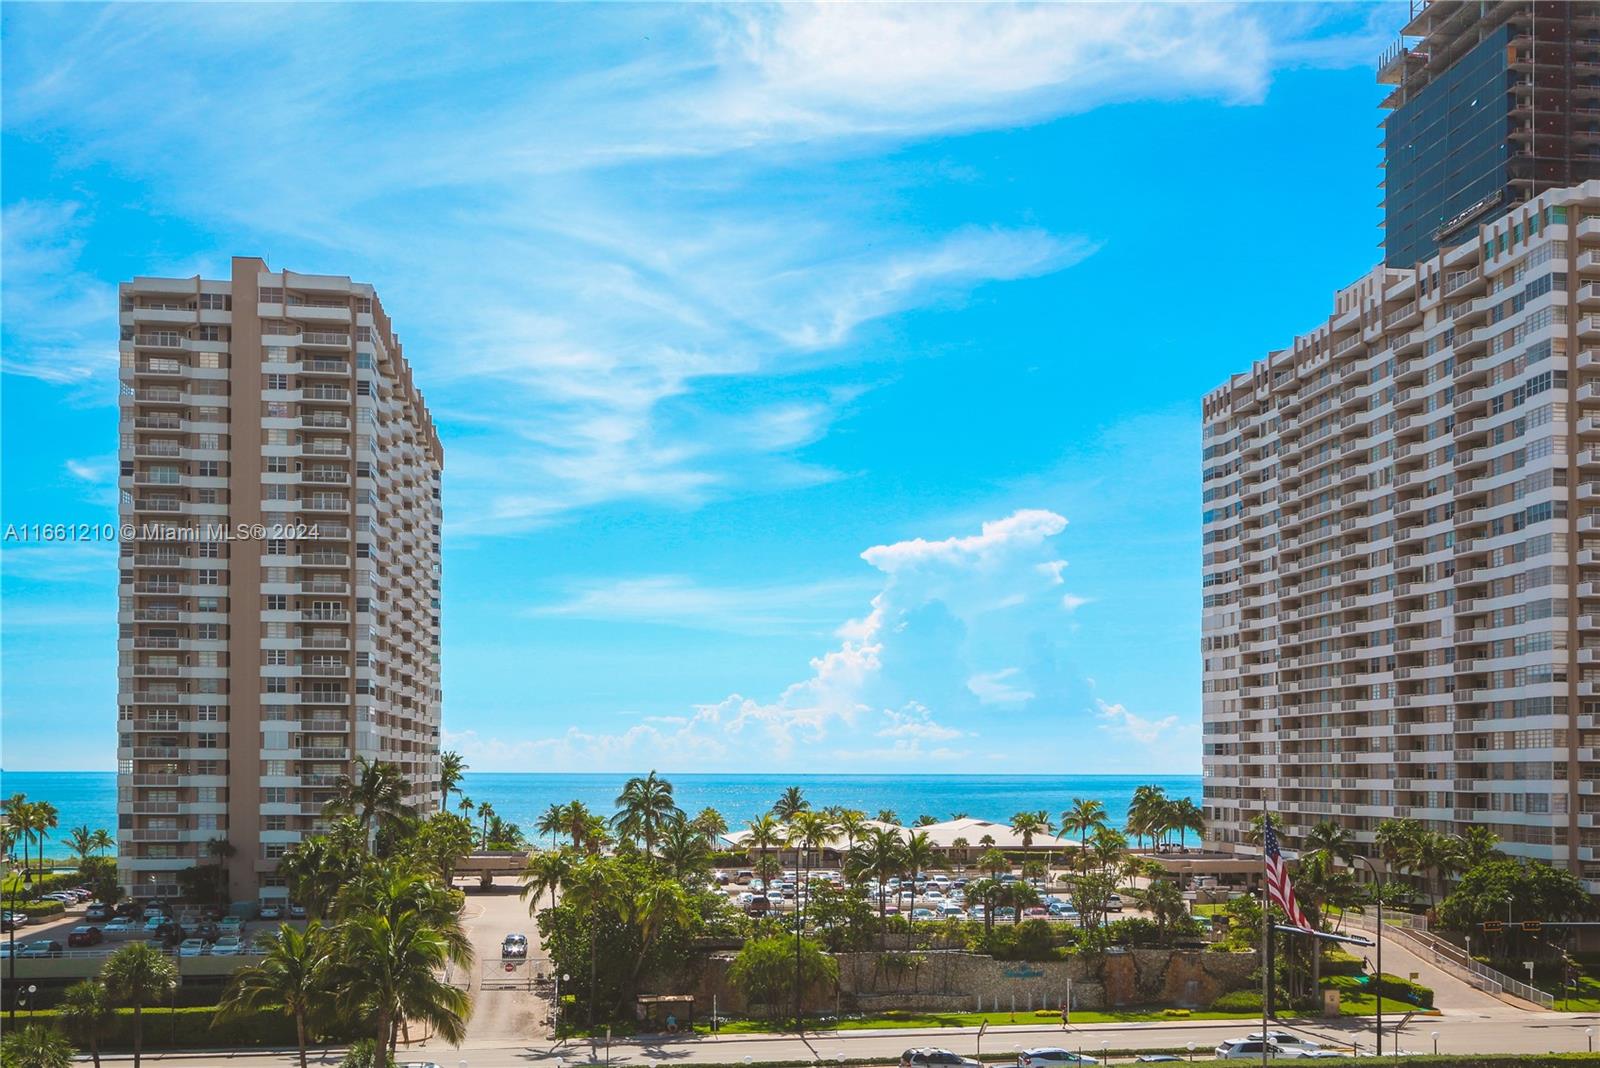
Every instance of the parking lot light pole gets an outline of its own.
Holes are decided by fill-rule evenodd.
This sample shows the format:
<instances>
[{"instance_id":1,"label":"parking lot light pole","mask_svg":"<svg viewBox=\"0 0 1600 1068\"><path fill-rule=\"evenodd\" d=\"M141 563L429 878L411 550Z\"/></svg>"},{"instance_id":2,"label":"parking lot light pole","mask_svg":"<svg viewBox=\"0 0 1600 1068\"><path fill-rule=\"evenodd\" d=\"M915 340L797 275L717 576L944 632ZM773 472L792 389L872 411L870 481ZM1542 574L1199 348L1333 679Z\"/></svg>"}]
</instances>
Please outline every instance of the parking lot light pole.
<instances>
[{"instance_id":1,"label":"parking lot light pole","mask_svg":"<svg viewBox=\"0 0 1600 1068\"><path fill-rule=\"evenodd\" d=\"M1383 911L1382 896L1383 890L1377 871L1370 858L1357 853L1355 859L1367 866L1373 877L1374 895L1377 913L1376 918L1376 965L1375 987L1376 1007L1376 1055L1382 1057L1383 1015L1383 988L1382 949Z\"/></svg>"}]
</instances>

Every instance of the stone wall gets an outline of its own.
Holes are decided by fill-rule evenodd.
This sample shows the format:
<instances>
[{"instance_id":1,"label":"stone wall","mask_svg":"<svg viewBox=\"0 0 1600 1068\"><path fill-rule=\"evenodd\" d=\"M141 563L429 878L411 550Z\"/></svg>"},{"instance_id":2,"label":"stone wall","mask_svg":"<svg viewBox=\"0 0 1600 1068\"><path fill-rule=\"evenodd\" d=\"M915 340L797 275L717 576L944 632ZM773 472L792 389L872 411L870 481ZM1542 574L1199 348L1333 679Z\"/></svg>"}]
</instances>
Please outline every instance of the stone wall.
<instances>
[{"instance_id":1,"label":"stone wall","mask_svg":"<svg viewBox=\"0 0 1600 1068\"><path fill-rule=\"evenodd\" d=\"M808 1011L881 1011L892 1009L935 1011L1015 1010L1058 1009L1070 989L1074 1007L1087 1010L1152 1004L1203 1009L1222 993L1244 987L1257 963L1255 953L1233 954L1193 950L1137 949L1049 962L1000 961L988 956L960 951L838 953L839 988L808 990L805 1000ZM661 989L696 994L698 1013L709 1013L714 1000L720 1012L744 1015L752 1009L726 979L734 953L717 953L701 959L700 966Z\"/></svg>"}]
</instances>

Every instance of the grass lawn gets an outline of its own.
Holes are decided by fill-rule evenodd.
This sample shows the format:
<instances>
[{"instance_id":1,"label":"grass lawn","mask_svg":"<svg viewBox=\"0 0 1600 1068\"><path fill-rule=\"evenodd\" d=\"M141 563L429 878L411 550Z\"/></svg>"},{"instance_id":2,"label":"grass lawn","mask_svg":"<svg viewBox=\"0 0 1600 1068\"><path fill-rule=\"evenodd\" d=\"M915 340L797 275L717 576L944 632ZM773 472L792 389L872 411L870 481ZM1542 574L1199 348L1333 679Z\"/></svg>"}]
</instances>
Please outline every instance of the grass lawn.
<instances>
[{"instance_id":1,"label":"grass lawn","mask_svg":"<svg viewBox=\"0 0 1600 1068\"><path fill-rule=\"evenodd\" d=\"M817 1031L914 1028L974 1028L986 1022L992 1026L1010 1025L1059 1026L1059 1013L1040 1016L1026 1010L1013 1014L1008 1011L973 1013L895 1012L828 1022L808 1021L807 1029ZM1118 1011L1075 1010L1071 1015L1072 1024L1181 1022L1187 1020L1260 1020L1259 1012L1248 1013L1149 1009ZM789 1029L786 1021L759 1019L726 1020L721 1029L724 1034L760 1033ZM1377 1009L1371 995L1356 995L1341 999L1341 1009L1344 1016L1373 1015ZM1416 1009L1412 1004L1385 998L1384 1014L1397 1016ZM1283 1018L1316 1015L1288 1012L1278 1014ZM697 1025L696 1031L709 1031L706 1027Z\"/></svg>"},{"instance_id":2,"label":"grass lawn","mask_svg":"<svg viewBox=\"0 0 1600 1068\"><path fill-rule=\"evenodd\" d=\"M1565 996L1569 990L1553 988L1550 984L1541 982L1540 986L1553 996L1556 1000L1555 1008L1559 1011L1588 1012L1600 1011L1600 979L1592 975L1579 975L1575 995L1569 999Z\"/></svg>"}]
</instances>

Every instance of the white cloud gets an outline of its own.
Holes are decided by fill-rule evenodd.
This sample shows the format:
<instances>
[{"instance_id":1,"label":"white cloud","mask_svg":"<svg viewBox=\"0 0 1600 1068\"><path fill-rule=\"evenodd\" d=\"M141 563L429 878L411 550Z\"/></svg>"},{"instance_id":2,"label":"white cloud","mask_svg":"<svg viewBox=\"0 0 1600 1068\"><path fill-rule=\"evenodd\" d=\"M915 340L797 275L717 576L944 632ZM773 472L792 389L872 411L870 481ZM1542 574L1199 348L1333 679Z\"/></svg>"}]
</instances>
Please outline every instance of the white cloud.
<instances>
[{"instance_id":1,"label":"white cloud","mask_svg":"<svg viewBox=\"0 0 1600 1068\"><path fill-rule=\"evenodd\" d=\"M1031 691L1017 687L1006 681L1018 675L1019 669L1014 666L994 672L974 675L966 681L968 689L984 704L1015 704L1029 701L1036 695Z\"/></svg>"},{"instance_id":2,"label":"white cloud","mask_svg":"<svg viewBox=\"0 0 1600 1068\"><path fill-rule=\"evenodd\" d=\"M748 397L742 421L719 418L706 400L708 382L771 380L862 358L849 350L874 324L921 306L958 303L983 286L1063 270L1094 253L1095 239L977 216L935 231L903 221L879 190L808 180L832 161L951 131L1013 127L1119 100L1183 97L1258 100L1275 62L1274 26L1320 40L1325 12L1219 5L783 5L635 9L627 20L569 18L552 8L395 8L379 27L361 9L332 4L299 8L292 20L242 6L211 8L201 26L182 8L106 8L91 19L39 4L8 19L6 125L19 136L63 145L66 167L112 163L160 211L227 238L232 247L149 254L173 274L215 268L227 253L272 249L281 267L359 275L380 285L436 410L451 423L449 524L456 534L511 533L619 499L687 507L757 488L817 484L840 476L801 455L838 421L852 382L819 383L811 396ZM77 261L91 204L13 204L6 216L7 369L64 383L111 376L115 364L113 280L85 277ZM296 177L262 197L259 177L293 158Z\"/></svg>"},{"instance_id":3,"label":"white cloud","mask_svg":"<svg viewBox=\"0 0 1600 1068\"><path fill-rule=\"evenodd\" d=\"M582 583L566 599L532 608L530 614L597 620L656 623L734 632L769 631L774 629L823 623L828 607L862 591L861 582L833 581L766 585L706 586L688 576L670 574Z\"/></svg>"},{"instance_id":4,"label":"white cloud","mask_svg":"<svg viewBox=\"0 0 1600 1068\"><path fill-rule=\"evenodd\" d=\"M1130 711L1123 705L1097 701L1098 715L1103 721L1100 725L1100 729L1145 745L1150 745L1159 741L1179 724L1179 716L1171 715L1153 720L1142 717Z\"/></svg>"},{"instance_id":5,"label":"white cloud","mask_svg":"<svg viewBox=\"0 0 1600 1068\"><path fill-rule=\"evenodd\" d=\"M838 766L870 767L880 763L961 765L963 755L953 743L993 725L986 706L1003 705L1008 715L1021 715L1049 695L1048 708L1064 707L1060 680L1020 664L990 671L973 671L971 660L994 649L1039 648L1065 626L1057 589L1062 568L1052 542L1068 525L1063 517L1044 510L1022 510L980 526L979 533L936 540L913 539L873 546L860 555L878 571L880 583L868 613L842 627L838 646L811 659L808 674L769 700L738 693L695 707L688 717L657 713L621 732L570 731L562 736L511 746L475 739L483 760L578 760L577 766L643 766L625 762L655 752L693 752L695 767L811 765L825 751ZM672 620L693 616L718 624L730 615L757 610L764 599L792 597L792 591L704 588L681 576L657 576L590 587L545 611L558 614Z\"/></svg>"},{"instance_id":6,"label":"white cloud","mask_svg":"<svg viewBox=\"0 0 1600 1068\"><path fill-rule=\"evenodd\" d=\"M115 287L80 270L86 220L82 204L70 201L52 202L22 201L6 205L0 225L0 256L6 266L1 284L8 341L0 370L60 384L72 384L115 371L117 364Z\"/></svg>"},{"instance_id":7,"label":"white cloud","mask_svg":"<svg viewBox=\"0 0 1600 1068\"><path fill-rule=\"evenodd\" d=\"M85 482L96 484L104 483L112 480L116 473L116 457L105 457L89 459L70 459L64 462L64 466L68 473L74 477Z\"/></svg>"},{"instance_id":8,"label":"white cloud","mask_svg":"<svg viewBox=\"0 0 1600 1068\"><path fill-rule=\"evenodd\" d=\"M1062 606L1069 612L1075 611L1078 608L1092 602L1093 599L1068 593L1063 595L1061 599Z\"/></svg>"}]
</instances>

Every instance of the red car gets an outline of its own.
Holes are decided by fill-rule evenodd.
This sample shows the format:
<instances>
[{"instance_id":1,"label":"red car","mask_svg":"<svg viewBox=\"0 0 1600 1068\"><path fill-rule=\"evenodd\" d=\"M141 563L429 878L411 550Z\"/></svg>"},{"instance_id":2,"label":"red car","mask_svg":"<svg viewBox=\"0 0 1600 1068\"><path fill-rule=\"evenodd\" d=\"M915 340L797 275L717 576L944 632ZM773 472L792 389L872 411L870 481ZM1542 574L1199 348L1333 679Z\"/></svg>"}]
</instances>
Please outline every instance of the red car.
<instances>
[{"instance_id":1,"label":"red car","mask_svg":"<svg viewBox=\"0 0 1600 1068\"><path fill-rule=\"evenodd\" d=\"M100 928L95 926L85 925L73 928L67 938L67 946L72 947L86 947L96 945L104 941L104 935Z\"/></svg>"}]
</instances>

